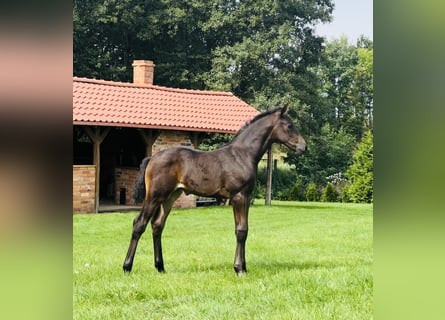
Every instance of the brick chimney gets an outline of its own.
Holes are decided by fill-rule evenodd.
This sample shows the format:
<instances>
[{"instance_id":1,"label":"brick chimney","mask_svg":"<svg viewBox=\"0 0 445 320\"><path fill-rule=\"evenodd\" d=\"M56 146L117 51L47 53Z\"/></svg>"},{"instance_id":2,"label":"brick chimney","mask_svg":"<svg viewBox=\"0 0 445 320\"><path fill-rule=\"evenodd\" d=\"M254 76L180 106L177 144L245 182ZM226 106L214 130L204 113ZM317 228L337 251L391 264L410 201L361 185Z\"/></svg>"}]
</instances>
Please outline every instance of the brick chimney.
<instances>
[{"instance_id":1,"label":"brick chimney","mask_svg":"<svg viewBox=\"0 0 445 320\"><path fill-rule=\"evenodd\" d=\"M155 64L150 60L134 60L132 65L133 67L133 83L138 84L149 84L149 85L153 84L154 70Z\"/></svg>"}]
</instances>

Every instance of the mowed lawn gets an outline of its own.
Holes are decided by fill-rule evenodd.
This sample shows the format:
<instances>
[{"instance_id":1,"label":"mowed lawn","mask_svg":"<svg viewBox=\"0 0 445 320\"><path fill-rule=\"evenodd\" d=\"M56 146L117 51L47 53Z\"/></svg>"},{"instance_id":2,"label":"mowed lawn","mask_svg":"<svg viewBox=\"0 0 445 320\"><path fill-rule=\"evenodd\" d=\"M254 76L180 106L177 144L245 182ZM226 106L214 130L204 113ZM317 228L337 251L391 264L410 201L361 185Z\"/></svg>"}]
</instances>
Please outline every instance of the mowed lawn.
<instances>
[{"instance_id":1,"label":"mowed lawn","mask_svg":"<svg viewBox=\"0 0 445 320\"><path fill-rule=\"evenodd\" d=\"M130 239L133 218L139 213L114 213L73 216L73 319L311 319L371 319L373 307L373 248L372 205L364 204L285 202L274 201L270 207L262 205L263 201L257 200L250 210L249 219L249 233L246 246L247 276L237 277L232 267L235 248L234 221L231 207L211 207L172 211L163 234L163 250L166 273L159 274L153 266L153 253L150 225L140 240L131 274L123 274L122 267Z\"/></svg>"}]
</instances>

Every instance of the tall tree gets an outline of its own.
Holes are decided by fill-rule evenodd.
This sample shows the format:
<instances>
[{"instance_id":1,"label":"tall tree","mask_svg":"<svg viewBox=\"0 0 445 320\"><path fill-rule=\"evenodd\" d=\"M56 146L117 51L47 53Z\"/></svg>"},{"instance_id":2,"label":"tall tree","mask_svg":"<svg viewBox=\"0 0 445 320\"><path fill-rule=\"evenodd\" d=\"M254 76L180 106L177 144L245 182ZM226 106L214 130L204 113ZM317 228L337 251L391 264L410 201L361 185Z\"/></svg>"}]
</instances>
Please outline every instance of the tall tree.
<instances>
[{"instance_id":1,"label":"tall tree","mask_svg":"<svg viewBox=\"0 0 445 320\"><path fill-rule=\"evenodd\" d=\"M93 0L80 1L75 0L73 10L74 34L74 75L124 81L131 81L131 62L135 59L153 59L156 64L156 70L155 79L158 84L186 88L203 88L204 84L200 77L201 72L208 70L209 66L211 48L206 44L206 36L202 32L202 24L206 21L211 10L211 2L196 0L168 0L162 1L140 0L109 0L105 1Z\"/></svg>"},{"instance_id":2,"label":"tall tree","mask_svg":"<svg viewBox=\"0 0 445 320\"><path fill-rule=\"evenodd\" d=\"M190 0L165 0L161 1L143 0L87 0L83 1L75 0L73 9L74 23L74 71L76 75L126 81L130 80L132 59L148 58L156 62L155 82L159 84L186 88L207 89L227 89L257 106L264 100L278 103L293 86L288 80L294 78L293 82L305 72L306 66L317 61L323 39L314 35L313 28L316 23L329 20L333 7L331 0L281 0L272 2L264 0L218 0L212 1ZM271 86L281 90L277 95L271 90ZM295 95L289 95L288 100L297 101Z\"/></svg>"},{"instance_id":3,"label":"tall tree","mask_svg":"<svg viewBox=\"0 0 445 320\"><path fill-rule=\"evenodd\" d=\"M359 47L358 50L358 62L356 67L356 71L354 79L355 86L354 87L354 94L357 98L357 104L362 115L364 123L364 128L368 130L372 130L373 124L373 54L373 48Z\"/></svg>"},{"instance_id":4,"label":"tall tree","mask_svg":"<svg viewBox=\"0 0 445 320\"><path fill-rule=\"evenodd\" d=\"M319 65L312 68L319 80L317 91L318 96L309 109L309 119L305 120L306 124L311 123L309 131L305 131L308 144L308 153L302 158L298 158L289 153L287 160L290 164L294 164L299 175L306 177L306 182L313 181L320 185L326 185L326 177L336 174L344 175L348 167L352 162L352 155L357 142L361 140L363 133L372 127L373 89L372 82L373 78L372 73L372 42L365 37L361 37L356 45L349 44L347 38L343 37L326 43Z\"/></svg>"},{"instance_id":5,"label":"tall tree","mask_svg":"<svg viewBox=\"0 0 445 320\"><path fill-rule=\"evenodd\" d=\"M359 142L363 132L372 126L373 90L373 67L372 42L365 37L361 37L356 45L349 44L346 36L341 38L328 42L323 53L322 63L316 68L319 76L322 82L321 92L325 100L322 110L318 109L320 118L329 123L336 128L343 127L346 132L354 135Z\"/></svg>"},{"instance_id":6,"label":"tall tree","mask_svg":"<svg viewBox=\"0 0 445 320\"><path fill-rule=\"evenodd\" d=\"M221 1L212 14L205 28L217 34L220 40L212 52L212 67L205 75L207 87L211 88L229 90L260 109L266 109L272 105L287 103L292 108L309 102L311 95L306 94L307 85L313 86L308 67L317 65L322 48L323 38L316 36L314 32L314 25L323 21L329 21L333 6L331 1L286 1L249 0L245 1Z\"/></svg>"},{"instance_id":7,"label":"tall tree","mask_svg":"<svg viewBox=\"0 0 445 320\"><path fill-rule=\"evenodd\" d=\"M136 29L143 19L137 19L147 12L146 11L142 1L126 0L121 0L117 1L113 0L106 1L90 0L74 0L73 5L73 28L74 32L73 39L74 74L78 76L92 77L110 80L127 81L130 79L130 68L131 62L136 45L137 34Z\"/></svg>"},{"instance_id":8,"label":"tall tree","mask_svg":"<svg viewBox=\"0 0 445 320\"><path fill-rule=\"evenodd\" d=\"M353 157L353 162L347 170L346 175L350 183L343 191L344 197L345 200L353 202L366 202L368 203L373 202L373 136L371 130L365 132L362 141L358 144Z\"/></svg>"}]
</instances>

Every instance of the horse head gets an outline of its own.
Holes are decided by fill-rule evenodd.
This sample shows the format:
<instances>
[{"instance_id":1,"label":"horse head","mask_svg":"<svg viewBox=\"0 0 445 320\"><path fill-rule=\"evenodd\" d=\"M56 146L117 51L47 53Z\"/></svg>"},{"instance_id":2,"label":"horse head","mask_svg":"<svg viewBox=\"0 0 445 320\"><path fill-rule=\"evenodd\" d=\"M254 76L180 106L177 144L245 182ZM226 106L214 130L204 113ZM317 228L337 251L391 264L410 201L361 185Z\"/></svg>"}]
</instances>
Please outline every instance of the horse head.
<instances>
[{"instance_id":1,"label":"horse head","mask_svg":"<svg viewBox=\"0 0 445 320\"><path fill-rule=\"evenodd\" d=\"M287 105L278 112L278 119L275 124L272 131L271 136L274 142L282 143L298 155L300 155L307 150L306 143L304 139L300 134L298 130L295 126L291 119L287 113L288 109Z\"/></svg>"}]
</instances>

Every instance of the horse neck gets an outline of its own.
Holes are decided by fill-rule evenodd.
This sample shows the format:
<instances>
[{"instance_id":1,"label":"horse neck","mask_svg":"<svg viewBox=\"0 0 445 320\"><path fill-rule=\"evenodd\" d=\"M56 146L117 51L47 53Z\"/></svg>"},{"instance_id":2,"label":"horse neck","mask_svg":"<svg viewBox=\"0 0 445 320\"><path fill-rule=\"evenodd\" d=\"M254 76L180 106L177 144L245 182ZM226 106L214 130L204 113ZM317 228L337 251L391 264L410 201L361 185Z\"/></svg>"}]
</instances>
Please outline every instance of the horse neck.
<instances>
[{"instance_id":1,"label":"horse neck","mask_svg":"<svg viewBox=\"0 0 445 320\"><path fill-rule=\"evenodd\" d=\"M270 137L274 124L266 117L261 119L260 119L246 127L232 142L231 145L235 148L241 152L247 161L253 161L256 165L258 163L265 152L271 146L272 142Z\"/></svg>"}]
</instances>

